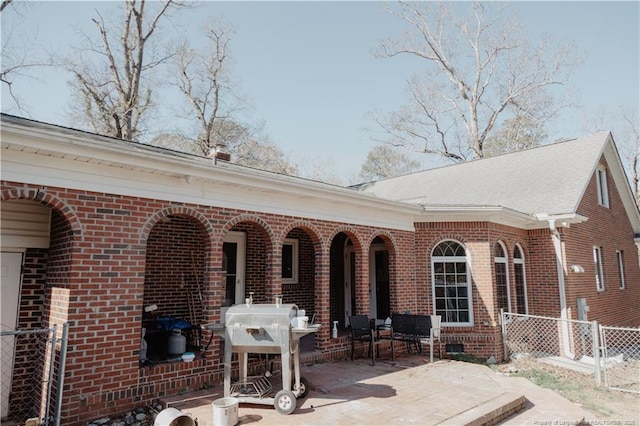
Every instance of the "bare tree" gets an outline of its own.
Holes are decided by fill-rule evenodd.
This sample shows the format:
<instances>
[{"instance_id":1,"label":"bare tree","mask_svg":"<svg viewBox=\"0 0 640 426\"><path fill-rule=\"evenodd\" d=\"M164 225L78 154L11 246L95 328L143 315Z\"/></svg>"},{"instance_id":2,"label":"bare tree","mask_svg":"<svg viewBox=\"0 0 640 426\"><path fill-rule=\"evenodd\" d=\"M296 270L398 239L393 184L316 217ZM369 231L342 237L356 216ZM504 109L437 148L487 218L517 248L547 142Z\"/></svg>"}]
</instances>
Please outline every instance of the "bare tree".
<instances>
[{"instance_id":1,"label":"bare tree","mask_svg":"<svg viewBox=\"0 0 640 426\"><path fill-rule=\"evenodd\" d=\"M204 33L208 42L207 48L203 52L192 50L187 41L183 44L174 62L177 77L173 83L185 97L190 107L191 115L195 115L198 123L198 131L193 146L197 147L198 155L215 156L217 152L223 150L229 153L233 163L285 174L297 174L297 166L288 161L278 146L270 142L262 135L260 126L250 126L239 122L235 115L246 106L243 100L237 95L229 68L229 46L231 30L217 18L205 28Z\"/></svg>"},{"instance_id":2,"label":"bare tree","mask_svg":"<svg viewBox=\"0 0 640 426\"><path fill-rule=\"evenodd\" d=\"M156 10L147 10L147 0L126 0L123 4L123 20L113 27L106 23L101 14L97 12L97 18L92 19L99 34L100 41L96 43L89 38L89 47L81 49L79 53L79 61L69 60L67 68L74 76L72 87L77 91L80 105L80 115L95 132L131 140L137 139L142 132L141 125L143 119L152 106L153 88L148 79L148 73L169 59L171 52L160 55L148 51L161 19L166 16L171 8L179 4L172 0L155 3Z\"/></svg>"},{"instance_id":3,"label":"bare tree","mask_svg":"<svg viewBox=\"0 0 640 426\"><path fill-rule=\"evenodd\" d=\"M587 114L583 118L583 123L582 128L585 133L612 132L627 174L628 179L638 204L640 207L640 118L638 106L621 106L614 109L603 107Z\"/></svg>"},{"instance_id":4,"label":"bare tree","mask_svg":"<svg viewBox=\"0 0 640 426\"><path fill-rule=\"evenodd\" d=\"M299 171L295 162L290 161L276 144L269 141L267 137L263 135L261 126L246 126L234 121L219 119L211 138L212 146L221 147L224 140L224 151L230 155L230 162L263 170L292 175L297 175ZM201 156L204 155L201 144L193 138L173 133L165 133L155 136L149 144ZM213 158L217 152L214 148L207 156Z\"/></svg>"},{"instance_id":5,"label":"bare tree","mask_svg":"<svg viewBox=\"0 0 640 426\"><path fill-rule=\"evenodd\" d=\"M544 127L544 122L532 118L527 116L515 116L504 121L500 128L487 137L484 150L485 156L492 156L515 151L527 149L537 146L548 137Z\"/></svg>"},{"instance_id":6,"label":"bare tree","mask_svg":"<svg viewBox=\"0 0 640 426\"><path fill-rule=\"evenodd\" d=\"M623 123L623 128L622 133L623 137L626 141L626 159L628 163L628 169L630 172L630 178L633 192L636 198L636 202L640 207L640 121L637 110L621 108L621 116Z\"/></svg>"},{"instance_id":7,"label":"bare tree","mask_svg":"<svg viewBox=\"0 0 640 426\"><path fill-rule=\"evenodd\" d=\"M38 34L28 34L23 31L23 22L26 18L18 10L17 4L24 7L32 5L26 1L18 2L11 0L3 0L0 6L0 15L2 19L2 38L0 68L0 81L5 87L12 102L18 110L27 112L21 98L14 90L14 82L16 78L25 78L30 79L34 78L29 72L34 68L49 66L53 65L51 61L38 58L35 56L41 56L34 53L35 41ZM12 15L7 16L8 12Z\"/></svg>"},{"instance_id":8,"label":"bare tree","mask_svg":"<svg viewBox=\"0 0 640 426\"><path fill-rule=\"evenodd\" d=\"M407 28L401 37L384 40L376 52L377 57L388 58L404 55L421 59L425 65L424 73L409 80L410 104L388 118L377 120L383 132L383 141L407 147L430 154L435 154L457 161L465 161L468 157L479 158L484 156L487 139L501 122L508 118L527 116L535 120L546 120L567 103L557 95L571 73L581 62L571 44L544 40L534 46L529 43L517 22L504 19L503 10L492 3L414 2L401 2L387 10L406 22Z\"/></svg>"},{"instance_id":9,"label":"bare tree","mask_svg":"<svg viewBox=\"0 0 640 426\"><path fill-rule=\"evenodd\" d=\"M223 26L218 20L206 27L204 31L209 44L202 54L192 49L186 41L180 49L175 61L177 79L173 83L184 95L199 124L199 131L197 142L202 155L208 155L213 152L231 144L233 139L237 139L237 135L234 131L239 127L231 125L233 121L231 115L238 100L232 89L230 80L227 70L228 52L231 30Z\"/></svg>"},{"instance_id":10,"label":"bare tree","mask_svg":"<svg viewBox=\"0 0 640 426\"><path fill-rule=\"evenodd\" d=\"M366 159L361 168L360 175L361 178L368 181L389 178L413 172L420 168L420 163L398 149L387 145L378 145L369 152Z\"/></svg>"},{"instance_id":11,"label":"bare tree","mask_svg":"<svg viewBox=\"0 0 640 426\"><path fill-rule=\"evenodd\" d=\"M2 0L0 7L0 12L4 11L4 10L8 5L12 3L13 0Z\"/></svg>"}]
</instances>

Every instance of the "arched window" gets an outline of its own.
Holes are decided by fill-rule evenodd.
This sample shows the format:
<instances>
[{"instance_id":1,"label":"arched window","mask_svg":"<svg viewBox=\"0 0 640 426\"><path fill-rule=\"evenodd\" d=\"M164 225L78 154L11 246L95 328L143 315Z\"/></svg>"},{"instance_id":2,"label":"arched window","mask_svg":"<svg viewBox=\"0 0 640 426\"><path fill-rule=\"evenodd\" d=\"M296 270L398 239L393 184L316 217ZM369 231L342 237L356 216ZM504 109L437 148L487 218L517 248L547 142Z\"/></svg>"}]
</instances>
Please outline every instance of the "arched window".
<instances>
[{"instance_id":1,"label":"arched window","mask_svg":"<svg viewBox=\"0 0 640 426\"><path fill-rule=\"evenodd\" d=\"M501 242L497 242L494 247L495 282L496 283L497 301L497 310L503 309L508 312L510 312L510 301L509 280L507 264L507 257L505 247Z\"/></svg>"},{"instance_id":2,"label":"arched window","mask_svg":"<svg viewBox=\"0 0 640 426\"><path fill-rule=\"evenodd\" d=\"M526 314L528 313L526 289L525 266L525 260L520 246L517 243L514 249L514 267L516 298L516 307L515 312L519 314Z\"/></svg>"},{"instance_id":3,"label":"arched window","mask_svg":"<svg viewBox=\"0 0 640 426\"><path fill-rule=\"evenodd\" d=\"M473 318L471 292L471 281L469 265L465 247L456 241L443 241L434 248L431 256L432 268L433 296L435 308L435 314L441 316L443 325L456 326L466 326L473 325Z\"/></svg>"}]
</instances>

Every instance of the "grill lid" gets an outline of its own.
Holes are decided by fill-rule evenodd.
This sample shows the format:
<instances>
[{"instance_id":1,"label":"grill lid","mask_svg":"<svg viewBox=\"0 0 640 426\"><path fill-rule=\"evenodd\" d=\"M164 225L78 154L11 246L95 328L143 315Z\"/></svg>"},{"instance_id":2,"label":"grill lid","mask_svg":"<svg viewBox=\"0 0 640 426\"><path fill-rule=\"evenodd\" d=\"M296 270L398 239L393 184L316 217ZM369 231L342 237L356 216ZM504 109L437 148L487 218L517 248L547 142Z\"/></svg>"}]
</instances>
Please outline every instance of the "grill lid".
<instances>
[{"instance_id":1,"label":"grill lid","mask_svg":"<svg viewBox=\"0 0 640 426\"><path fill-rule=\"evenodd\" d=\"M278 305L272 304L238 304L231 307L227 310L225 320L227 326L246 325L256 326L263 325L271 325L275 324L282 325L290 325L293 318L297 316L298 310L296 304L282 304Z\"/></svg>"}]
</instances>

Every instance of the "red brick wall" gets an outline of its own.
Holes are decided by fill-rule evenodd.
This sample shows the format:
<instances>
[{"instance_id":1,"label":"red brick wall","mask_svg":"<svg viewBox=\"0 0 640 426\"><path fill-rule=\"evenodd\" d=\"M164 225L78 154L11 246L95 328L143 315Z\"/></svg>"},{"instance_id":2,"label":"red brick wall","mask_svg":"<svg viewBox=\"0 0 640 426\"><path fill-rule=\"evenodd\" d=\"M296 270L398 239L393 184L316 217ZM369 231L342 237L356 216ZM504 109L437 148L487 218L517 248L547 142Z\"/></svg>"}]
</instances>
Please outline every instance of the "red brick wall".
<instances>
[{"instance_id":1,"label":"red brick wall","mask_svg":"<svg viewBox=\"0 0 640 426\"><path fill-rule=\"evenodd\" d=\"M247 223L240 223L233 228L232 231L243 232L246 234L246 254L245 291L247 295L254 291L253 298L254 303L274 303L273 298L266 286L266 278L269 272L267 263L269 243L268 236L253 224Z\"/></svg>"},{"instance_id":2,"label":"red brick wall","mask_svg":"<svg viewBox=\"0 0 640 426\"><path fill-rule=\"evenodd\" d=\"M298 239L298 255L299 259L298 268L298 283L294 284L283 284L283 299L284 303L296 303L299 309L305 309L307 315L310 320L315 312L315 254L314 243L310 237L303 229L298 228L291 230L285 238Z\"/></svg>"},{"instance_id":3,"label":"red brick wall","mask_svg":"<svg viewBox=\"0 0 640 426\"><path fill-rule=\"evenodd\" d=\"M68 291L59 298L57 285L64 286L68 279L70 252L72 233L69 225L61 214L54 212L51 219L50 240L50 248L28 248L24 254L22 279L20 293L17 328L23 330L48 328L58 324L57 337L61 337L62 331L61 324L66 321L68 304ZM51 355L50 346L46 344L53 334L37 332L39 333L18 335L15 340L16 352L13 370L11 400L11 411L16 407L25 414L29 409L32 416L38 417L41 407L43 413L45 408L34 405L42 396L40 383L46 383L49 372L48 366ZM55 358L53 389L57 390L58 354Z\"/></svg>"},{"instance_id":4,"label":"red brick wall","mask_svg":"<svg viewBox=\"0 0 640 426\"><path fill-rule=\"evenodd\" d=\"M597 201L597 187L594 175L586 189L584 197L577 210L579 214L588 217L588 222L573 226L567 231L565 241L566 265L579 264L585 269L584 273L567 272L567 303L571 311L571 317L577 320L576 301L577 297L585 297L590 308L588 320L596 320L602 325L640 327L640 268L638 262L638 250L634 242L634 233L628 219L611 174L607 169L607 177L609 200L609 208L600 206ZM601 247L604 272L604 291L597 291L593 255L593 246ZM620 279L616 254L618 250L623 252L626 289L620 290ZM600 162L606 165L604 159Z\"/></svg>"},{"instance_id":5,"label":"red brick wall","mask_svg":"<svg viewBox=\"0 0 640 426\"><path fill-rule=\"evenodd\" d=\"M14 339L15 351L13 374L12 378L2 377L3 380L11 380L11 393L9 411L9 417L18 410L21 414L38 417L40 407L33 404L42 397L42 386L37 385L46 382L46 373L43 367L47 356L46 348L46 342L49 335L41 333L16 335ZM47 249L28 249L24 254L22 282L21 284L17 325L17 330L42 329L42 313L45 297L45 292ZM2 358L6 362L7 353L3 351ZM7 331L3 326L3 331Z\"/></svg>"},{"instance_id":6,"label":"red brick wall","mask_svg":"<svg viewBox=\"0 0 640 426\"><path fill-rule=\"evenodd\" d=\"M445 223L416 223L416 280L418 284L417 299L426 301L418 307L417 313L433 314L431 262L431 253L435 246L445 240L456 240L466 247L471 267L473 315L474 327L455 326L443 327L442 336L444 343L463 343L465 352L486 358L493 356L497 359L502 359L502 348L500 322L495 283L495 272L493 254L493 248L498 241L502 242L508 250L510 297L513 307L516 299L513 265L513 252L516 242L523 248L526 262L528 245L526 232L518 229L482 222L459 223L449 222ZM528 268L525 268L528 285L530 280ZM526 290L531 291L529 285Z\"/></svg>"},{"instance_id":7,"label":"red brick wall","mask_svg":"<svg viewBox=\"0 0 640 426\"><path fill-rule=\"evenodd\" d=\"M447 327L443 333L445 342L464 343L466 352L486 357L502 354L494 288L492 248L499 239L509 251L511 299L514 304L513 249L517 242L522 246L526 261L529 313L557 316L559 308L555 257L548 230L526 231L484 223L416 223L416 233L196 205L177 205L171 202L50 187L46 188L3 182L2 200L25 198L38 200L54 210L52 244L48 254L44 323L70 321L70 340L63 414L65 424L82 424L91 419L127 409L144 401L218 382L222 379L218 338L212 343L206 358L189 363L169 363L141 369L138 364L143 305L153 302L178 315L185 315L184 294L177 292L184 278L192 287L195 276L188 269L193 268L190 253L195 252L195 263L201 277L204 305L203 322L217 322L224 295L221 249L225 234L232 230L247 233L247 291L255 291L256 302L271 302L274 293L284 293L287 300L317 314L317 321L325 325L316 335L316 347L328 354L343 354L350 345L349 339L330 339L331 319L342 320L343 281L342 244L346 235L353 241L356 257L356 290L357 312L368 312L368 250L377 236L383 239L389 252L391 311L429 314L433 311L430 255L434 246L446 238L464 243L472 260L474 327ZM621 292L609 283L604 294L591 295L592 313L614 322L634 307L637 299L638 271L630 244L610 249L616 229L604 228L621 214L611 190L611 210L603 213L584 211L590 222L573 226L565 235L567 257L572 257L588 238L600 239L605 255L605 276L615 276L615 264L608 254L622 248L627 255L627 292ZM300 284L282 286L280 246L286 235L300 239ZM618 299L607 299L624 307L621 313L608 313L597 301L613 294L621 294ZM158 285L171 289L170 297L164 297L155 291ZM578 259L590 259L591 242ZM619 232L626 235L630 227L624 224ZM587 271L580 279L594 275Z\"/></svg>"},{"instance_id":8,"label":"red brick wall","mask_svg":"<svg viewBox=\"0 0 640 426\"><path fill-rule=\"evenodd\" d=\"M187 312L176 300L184 296L175 292L176 281L185 273L185 281L193 282L193 276L186 277L192 262L187 252L195 251L197 268L202 272L204 307L204 322L217 322L223 297L221 248L225 233L232 230L247 232L247 291L255 288L257 301L271 302L274 292L283 292L280 275L281 265L277 248L286 234L301 236L301 293L289 291L287 298L318 314L318 322L329 324L330 295L328 254L332 239L343 230L354 238L359 260L356 287L362 304L368 293L368 262L363 260L368 254L360 241L367 247L377 235L399 246L390 248L399 264L413 264L413 233L233 210L191 205L175 205L170 202L50 187L46 188L3 182L2 201L20 198L37 200L52 208L54 219L52 243L48 262L44 317L52 322L69 321L70 329L63 413L64 424L84 424L86 420L128 409L144 401L218 382L222 379L219 344L216 338L205 358L188 364L178 363L163 364L150 368L139 368L139 353L143 305L155 303L178 316ZM321 328L315 344L324 351L339 353L350 344L346 339L331 342L329 326ZM391 277L391 286L412 282L413 270L408 270ZM172 293L164 299L154 292L158 285L169 287ZM405 286L397 300L414 300L413 295L404 295ZM315 258L313 267L308 263Z\"/></svg>"},{"instance_id":9,"label":"red brick wall","mask_svg":"<svg viewBox=\"0 0 640 426\"><path fill-rule=\"evenodd\" d=\"M560 317L560 306L556 254L552 243L551 234L549 229L529 230L529 256L524 258L527 260L527 282L529 314L543 316L556 317Z\"/></svg>"},{"instance_id":10,"label":"red brick wall","mask_svg":"<svg viewBox=\"0 0 640 426\"><path fill-rule=\"evenodd\" d=\"M155 314L170 317L184 319L196 324L202 320L202 305L199 301L204 273L204 260L208 244L208 239L205 231L201 224L189 218L174 215L168 217L168 221L162 221L155 224L148 238L144 280L144 306L155 304L159 307ZM189 308L189 297L195 303Z\"/></svg>"}]
</instances>

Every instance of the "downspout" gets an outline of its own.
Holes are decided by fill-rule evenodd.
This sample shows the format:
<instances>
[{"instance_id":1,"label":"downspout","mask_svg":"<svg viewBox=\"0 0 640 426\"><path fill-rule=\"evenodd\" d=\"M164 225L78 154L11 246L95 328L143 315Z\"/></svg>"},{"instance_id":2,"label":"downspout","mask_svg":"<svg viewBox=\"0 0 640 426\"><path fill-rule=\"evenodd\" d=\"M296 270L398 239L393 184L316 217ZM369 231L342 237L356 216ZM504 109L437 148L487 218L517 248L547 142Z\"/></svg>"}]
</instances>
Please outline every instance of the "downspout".
<instances>
[{"instance_id":1,"label":"downspout","mask_svg":"<svg viewBox=\"0 0 640 426\"><path fill-rule=\"evenodd\" d=\"M569 330L565 283L564 272L564 263L562 254L561 237L560 233L557 229L555 223L557 219L552 219L547 219L552 236L552 239L556 255L557 267L557 273L558 279L562 326L562 338L565 356L571 359L575 359L575 354L570 350Z\"/></svg>"}]
</instances>

